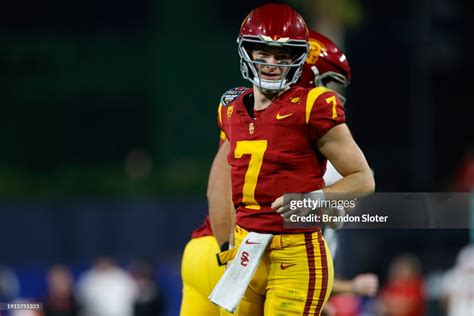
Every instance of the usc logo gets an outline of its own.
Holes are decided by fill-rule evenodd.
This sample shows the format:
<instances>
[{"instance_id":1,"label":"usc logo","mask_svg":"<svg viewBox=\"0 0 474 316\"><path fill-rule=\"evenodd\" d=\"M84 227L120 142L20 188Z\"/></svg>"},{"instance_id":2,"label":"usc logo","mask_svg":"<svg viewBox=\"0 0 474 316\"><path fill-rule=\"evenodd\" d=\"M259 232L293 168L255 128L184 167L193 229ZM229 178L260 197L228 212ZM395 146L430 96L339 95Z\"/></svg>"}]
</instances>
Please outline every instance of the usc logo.
<instances>
[{"instance_id":1,"label":"usc logo","mask_svg":"<svg viewBox=\"0 0 474 316\"><path fill-rule=\"evenodd\" d=\"M326 51L327 49L322 43L310 37L309 42L310 48L308 54L308 56L306 60L306 63L311 64L315 64L319 58L321 51Z\"/></svg>"},{"instance_id":2,"label":"usc logo","mask_svg":"<svg viewBox=\"0 0 474 316\"><path fill-rule=\"evenodd\" d=\"M248 255L249 257L249 253L245 251L242 254L242 255L240 259L241 260L240 264L245 267L248 265L249 260Z\"/></svg>"},{"instance_id":3,"label":"usc logo","mask_svg":"<svg viewBox=\"0 0 474 316\"><path fill-rule=\"evenodd\" d=\"M255 129L254 124L252 121L249 125L249 132L250 134L254 134Z\"/></svg>"}]
</instances>

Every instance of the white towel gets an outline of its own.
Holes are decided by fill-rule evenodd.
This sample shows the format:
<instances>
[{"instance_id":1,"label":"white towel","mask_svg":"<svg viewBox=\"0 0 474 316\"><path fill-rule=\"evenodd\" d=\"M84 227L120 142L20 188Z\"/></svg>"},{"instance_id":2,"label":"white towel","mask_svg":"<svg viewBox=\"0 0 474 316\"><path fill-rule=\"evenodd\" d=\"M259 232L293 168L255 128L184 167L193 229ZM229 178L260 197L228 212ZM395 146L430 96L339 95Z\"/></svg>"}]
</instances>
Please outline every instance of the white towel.
<instances>
[{"instance_id":1,"label":"white towel","mask_svg":"<svg viewBox=\"0 0 474 316\"><path fill-rule=\"evenodd\" d=\"M209 297L210 301L222 307L228 311L234 313L242 298L259 264L261 257L272 237L272 234L262 234L250 232L242 242L236 256L216 285Z\"/></svg>"}]
</instances>

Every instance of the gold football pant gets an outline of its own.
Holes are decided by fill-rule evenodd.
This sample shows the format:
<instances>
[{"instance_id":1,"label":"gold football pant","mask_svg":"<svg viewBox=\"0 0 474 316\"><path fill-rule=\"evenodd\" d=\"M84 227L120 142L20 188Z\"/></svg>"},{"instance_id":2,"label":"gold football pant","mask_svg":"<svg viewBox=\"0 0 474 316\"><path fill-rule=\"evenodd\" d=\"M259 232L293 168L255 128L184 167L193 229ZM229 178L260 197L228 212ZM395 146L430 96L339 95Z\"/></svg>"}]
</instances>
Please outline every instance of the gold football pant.
<instances>
[{"instance_id":1,"label":"gold football pant","mask_svg":"<svg viewBox=\"0 0 474 316\"><path fill-rule=\"evenodd\" d=\"M208 297L224 271L224 266L218 266L216 257L216 253L220 251L216 240L214 236L203 236L205 237L194 238L189 241L186 246L183 254L181 272L183 283L182 300L180 314L182 316L220 316L220 308L209 301Z\"/></svg>"},{"instance_id":2,"label":"gold football pant","mask_svg":"<svg viewBox=\"0 0 474 316\"><path fill-rule=\"evenodd\" d=\"M334 274L332 260L329 250L320 230L313 233L306 233L275 235L264 254L254 276L249 285L235 315L268 316L299 315L320 315L323 307L327 301L331 292ZM235 234L236 247L238 247L248 232L237 226ZM234 264L246 259L235 257Z\"/></svg>"}]
</instances>

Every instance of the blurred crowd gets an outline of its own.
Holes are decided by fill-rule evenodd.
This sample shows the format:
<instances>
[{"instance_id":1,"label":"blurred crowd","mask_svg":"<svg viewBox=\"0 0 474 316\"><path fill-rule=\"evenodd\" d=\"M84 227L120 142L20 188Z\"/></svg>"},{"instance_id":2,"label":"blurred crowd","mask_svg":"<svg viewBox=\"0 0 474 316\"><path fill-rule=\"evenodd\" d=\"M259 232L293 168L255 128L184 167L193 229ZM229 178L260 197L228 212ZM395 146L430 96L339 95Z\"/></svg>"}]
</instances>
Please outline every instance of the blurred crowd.
<instances>
[{"instance_id":1,"label":"blurred crowd","mask_svg":"<svg viewBox=\"0 0 474 316\"><path fill-rule=\"evenodd\" d=\"M6 267L0 268L0 302L9 303L42 303L42 310L6 310L0 311L0 315L21 316L97 316L101 315L120 316L159 316L164 314L164 300L156 279L152 264L146 261L134 261L125 269L118 265L111 257L101 257L96 259L92 266L81 274L75 279L71 270L66 265L58 264L51 266L45 275L46 289L43 297L22 297L18 280L13 270Z\"/></svg>"},{"instance_id":2,"label":"blurred crowd","mask_svg":"<svg viewBox=\"0 0 474 316\"><path fill-rule=\"evenodd\" d=\"M325 310L325 315L338 316L438 316L444 315L449 316L474 316L474 244L470 244L462 248L457 257L456 262L452 268L437 275L425 275L420 259L412 254L401 254L393 258L387 269L387 276L380 289L375 297L365 297L348 294L332 295Z\"/></svg>"},{"instance_id":3,"label":"blurred crowd","mask_svg":"<svg viewBox=\"0 0 474 316\"><path fill-rule=\"evenodd\" d=\"M75 278L67 266L59 264L51 266L45 275L46 289L43 297L20 297L21 289L14 271L6 267L0 267L0 302L9 303L42 303L42 310L0 311L1 316L99 316L103 315L124 316L157 316L164 315L165 302L151 264L145 261L133 261L125 270L109 257L101 257L96 259L90 268L82 272ZM452 268L435 277L424 274L423 267L419 258L412 254L401 254L394 257L386 270L386 275L377 294L372 297L357 296L353 294L340 294L332 296L325 311L325 315L338 316L421 316L425 315L472 316L474 311L474 244L468 244L460 251ZM353 279L352 286L357 286L357 280Z\"/></svg>"}]
</instances>

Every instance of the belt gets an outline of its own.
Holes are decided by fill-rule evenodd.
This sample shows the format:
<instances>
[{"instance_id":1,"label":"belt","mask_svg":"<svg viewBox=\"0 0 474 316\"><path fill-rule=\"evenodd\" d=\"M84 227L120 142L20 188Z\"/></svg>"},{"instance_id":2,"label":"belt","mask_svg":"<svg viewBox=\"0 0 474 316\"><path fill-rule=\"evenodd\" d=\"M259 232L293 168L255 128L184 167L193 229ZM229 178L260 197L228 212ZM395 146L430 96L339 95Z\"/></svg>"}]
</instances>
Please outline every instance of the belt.
<instances>
[{"instance_id":1,"label":"belt","mask_svg":"<svg viewBox=\"0 0 474 316\"><path fill-rule=\"evenodd\" d=\"M316 230L318 231L305 233L286 234L274 235L272 239L267 247L267 250L283 249L292 246L302 245L306 243L309 235L311 239L317 238L321 238L322 235L321 230ZM217 260L219 265L224 265L233 259L238 251L238 247L236 247L223 252L217 253ZM234 233L236 244L240 244L240 243L249 233L248 231L241 227L237 225Z\"/></svg>"}]
</instances>

